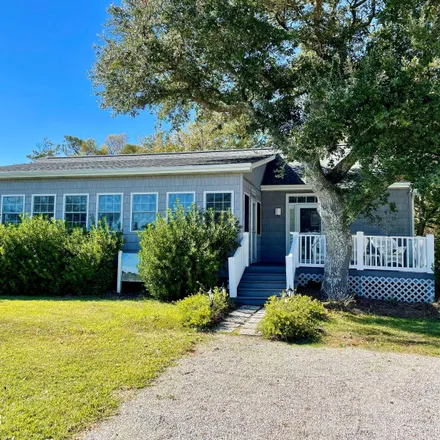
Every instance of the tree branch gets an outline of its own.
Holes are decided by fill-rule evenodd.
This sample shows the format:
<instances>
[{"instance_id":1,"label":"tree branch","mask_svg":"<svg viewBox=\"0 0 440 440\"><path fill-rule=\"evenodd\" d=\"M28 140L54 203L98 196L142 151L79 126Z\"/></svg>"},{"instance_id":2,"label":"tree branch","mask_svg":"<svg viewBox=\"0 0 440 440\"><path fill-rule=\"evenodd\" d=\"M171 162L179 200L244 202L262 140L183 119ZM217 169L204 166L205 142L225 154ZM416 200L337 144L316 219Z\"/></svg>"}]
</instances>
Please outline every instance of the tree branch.
<instances>
[{"instance_id":1,"label":"tree branch","mask_svg":"<svg viewBox=\"0 0 440 440\"><path fill-rule=\"evenodd\" d=\"M357 162L357 158L352 150L340 161L338 163L333 169L326 174L327 179L333 183L337 183L341 181L347 174L356 163Z\"/></svg>"}]
</instances>

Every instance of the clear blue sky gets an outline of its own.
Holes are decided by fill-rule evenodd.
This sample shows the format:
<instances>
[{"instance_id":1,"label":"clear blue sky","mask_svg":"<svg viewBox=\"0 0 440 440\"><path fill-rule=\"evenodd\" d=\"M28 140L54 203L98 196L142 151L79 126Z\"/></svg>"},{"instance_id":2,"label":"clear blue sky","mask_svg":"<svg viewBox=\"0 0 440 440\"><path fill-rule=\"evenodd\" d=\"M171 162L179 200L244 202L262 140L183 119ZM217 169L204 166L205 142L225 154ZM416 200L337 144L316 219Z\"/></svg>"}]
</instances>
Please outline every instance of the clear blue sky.
<instances>
[{"instance_id":1,"label":"clear blue sky","mask_svg":"<svg viewBox=\"0 0 440 440\"><path fill-rule=\"evenodd\" d=\"M101 143L108 134L127 133L131 142L136 142L138 137L154 132L155 117L146 112L135 118L120 116L112 119L109 111L100 109L96 99L93 95L91 82L87 77L87 72L93 64L94 58L93 44L97 42L107 15L106 10L112 0L78 0L71 2L60 0L28 0L3 3L0 19L0 165L27 162L26 156L36 144L46 137L57 143L62 141L64 135L73 135L83 138L94 137Z\"/></svg>"}]
</instances>

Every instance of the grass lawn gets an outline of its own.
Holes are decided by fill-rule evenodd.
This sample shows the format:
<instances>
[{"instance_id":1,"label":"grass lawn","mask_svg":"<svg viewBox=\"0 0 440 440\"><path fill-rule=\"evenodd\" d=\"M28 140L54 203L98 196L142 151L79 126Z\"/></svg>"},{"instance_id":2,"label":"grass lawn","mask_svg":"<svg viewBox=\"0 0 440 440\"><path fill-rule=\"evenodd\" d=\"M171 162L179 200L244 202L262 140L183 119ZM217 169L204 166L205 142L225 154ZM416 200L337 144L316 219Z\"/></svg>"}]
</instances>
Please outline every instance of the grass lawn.
<instances>
[{"instance_id":1,"label":"grass lawn","mask_svg":"<svg viewBox=\"0 0 440 440\"><path fill-rule=\"evenodd\" d=\"M319 345L323 344L333 347L354 347L377 350L435 356L440 356L440 320L433 318L401 318L368 314L357 314L340 311L329 311L330 319L322 325L325 331L323 339Z\"/></svg>"},{"instance_id":2,"label":"grass lawn","mask_svg":"<svg viewBox=\"0 0 440 440\"><path fill-rule=\"evenodd\" d=\"M71 437L97 420L114 412L124 395L122 391L145 386L175 359L193 347L203 337L180 326L176 316L175 306L152 301L72 300L42 300L9 298L0 301L0 439L62 439Z\"/></svg>"}]
</instances>

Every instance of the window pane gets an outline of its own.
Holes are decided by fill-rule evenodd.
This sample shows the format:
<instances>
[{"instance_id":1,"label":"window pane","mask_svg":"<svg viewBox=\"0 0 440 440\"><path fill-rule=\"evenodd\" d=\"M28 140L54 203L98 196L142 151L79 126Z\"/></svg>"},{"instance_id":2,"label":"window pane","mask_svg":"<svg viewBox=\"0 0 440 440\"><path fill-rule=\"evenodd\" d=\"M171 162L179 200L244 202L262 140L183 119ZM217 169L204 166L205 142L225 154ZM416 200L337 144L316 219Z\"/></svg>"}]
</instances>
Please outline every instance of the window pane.
<instances>
[{"instance_id":1,"label":"window pane","mask_svg":"<svg viewBox=\"0 0 440 440\"><path fill-rule=\"evenodd\" d=\"M76 226L83 227L87 227L87 203L88 199L86 195L66 195L65 198L65 220L68 226L72 227Z\"/></svg>"},{"instance_id":2,"label":"window pane","mask_svg":"<svg viewBox=\"0 0 440 440\"><path fill-rule=\"evenodd\" d=\"M2 216L2 223L10 223L17 224L21 222L20 216L23 215L24 209L24 196L7 196L3 197Z\"/></svg>"},{"instance_id":3,"label":"window pane","mask_svg":"<svg viewBox=\"0 0 440 440\"><path fill-rule=\"evenodd\" d=\"M33 201L33 215L43 215L47 217L55 217L55 196L50 196L42 195L40 196L34 196Z\"/></svg>"},{"instance_id":4,"label":"window pane","mask_svg":"<svg viewBox=\"0 0 440 440\"><path fill-rule=\"evenodd\" d=\"M190 210L191 206L194 202L194 194L192 193L179 193L177 194L169 194L168 205L168 206L172 211L176 211L178 204L182 205L183 209L188 212Z\"/></svg>"},{"instance_id":5,"label":"window pane","mask_svg":"<svg viewBox=\"0 0 440 440\"><path fill-rule=\"evenodd\" d=\"M232 197L231 193L207 193L206 198L206 209L212 209L216 211L216 212L227 211L228 209L232 209Z\"/></svg>"},{"instance_id":6,"label":"window pane","mask_svg":"<svg viewBox=\"0 0 440 440\"><path fill-rule=\"evenodd\" d=\"M157 194L133 194L132 217L132 231L140 230L144 229L147 225L154 222L156 218L157 212Z\"/></svg>"},{"instance_id":7,"label":"window pane","mask_svg":"<svg viewBox=\"0 0 440 440\"><path fill-rule=\"evenodd\" d=\"M120 229L122 225L121 224L121 217L122 195L99 195L98 206L98 220L102 221L105 219L111 229Z\"/></svg>"}]
</instances>

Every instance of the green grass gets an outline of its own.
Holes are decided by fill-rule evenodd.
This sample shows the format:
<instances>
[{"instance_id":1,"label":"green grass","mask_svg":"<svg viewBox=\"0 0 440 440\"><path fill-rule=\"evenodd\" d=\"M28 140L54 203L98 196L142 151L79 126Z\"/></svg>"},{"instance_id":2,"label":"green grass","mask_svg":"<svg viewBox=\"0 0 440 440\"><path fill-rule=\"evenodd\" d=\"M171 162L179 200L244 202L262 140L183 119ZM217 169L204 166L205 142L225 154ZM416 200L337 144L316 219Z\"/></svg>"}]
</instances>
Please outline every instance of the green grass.
<instances>
[{"instance_id":1,"label":"green grass","mask_svg":"<svg viewBox=\"0 0 440 440\"><path fill-rule=\"evenodd\" d=\"M331 311L329 320L323 324L325 334L320 345L324 344L333 347L355 347L376 350L434 356L440 356L440 320L429 318L401 318L364 314L355 314L338 311Z\"/></svg>"},{"instance_id":2,"label":"green grass","mask_svg":"<svg viewBox=\"0 0 440 440\"><path fill-rule=\"evenodd\" d=\"M175 359L193 347L202 337L191 331L183 329L178 321L175 306L152 301L72 300L10 299L0 301L0 439L63 439L71 437L97 420L113 413L125 395L122 391L145 386Z\"/></svg>"}]
</instances>

